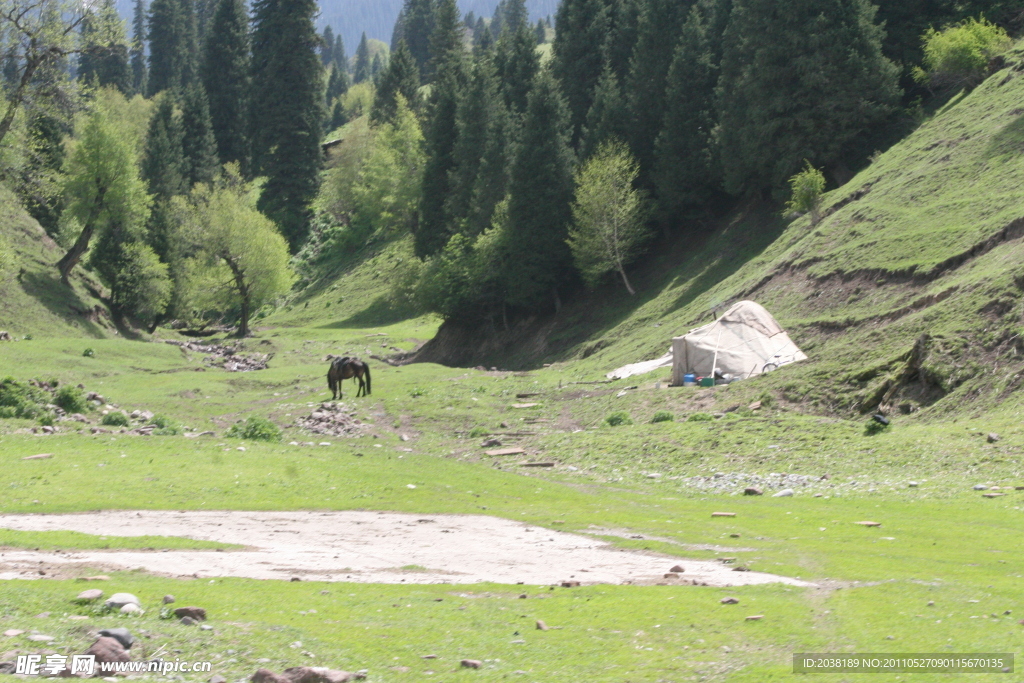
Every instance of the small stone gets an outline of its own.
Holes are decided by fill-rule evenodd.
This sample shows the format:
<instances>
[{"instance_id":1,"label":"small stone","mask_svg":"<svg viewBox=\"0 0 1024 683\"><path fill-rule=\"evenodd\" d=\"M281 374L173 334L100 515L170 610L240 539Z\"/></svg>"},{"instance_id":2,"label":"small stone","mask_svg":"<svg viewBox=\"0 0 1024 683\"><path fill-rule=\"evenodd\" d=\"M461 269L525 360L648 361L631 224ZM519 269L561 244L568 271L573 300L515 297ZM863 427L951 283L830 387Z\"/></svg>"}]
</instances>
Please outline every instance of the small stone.
<instances>
[{"instance_id":1,"label":"small stone","mask_svg":"<svg viewBox=\"0 0 1024 683\"><path fill-rule=\"evenodd\" d=\"M889 635L884 638L887 640L895 640L895 637L891 635Z\"/></svg>"},{"instance_id":2,"label":"small stone","mask_svg":"<svg viewBox=\"0 0 1024 683\"><path fill-rule=\"evenodd\" d=\"M411 438L407 435L403 434L399 436L400 440L404 442L408 442Z\"/></svg>"},{"instance_id":3,"label":"small stone","mask_svg":"<svg viewBox=\"0 0 1024 683\"><path fill-rule=\"evenodd\" d=\"M758 621L764 618L764 615L754 615L750 616L746 616L745 621Z\"/></svg>"},{"instance_id":4,"label":"small stone","mask_svg":"<svg viewBox=\"0 0 1024 683\"><path fill-rule=\"evenodd\" d=\"M580 587L580 581L563 581L560 585L564 588Z\"/></svg>"},{"instance_id":5,"label":"small stone","mask_svg":"<svg viewBox=\"0 0 1024 683\"><path fill-rule=\"evenodd\" d=\"M172 595L165 595L162 600L162 603L166 605L167 604L172 604L176 601L174 596Z\"/></svg>"},{"instance_id":6,"label":"small stone","mask_svg":"<svg viewBox=\"0 0 1024 683\"><path fill-rule=\"evenodd\" d=\"M180 618L179 623L185 626L192 626L196 624L196 620L190 617L186 616Z\"/></svg>"},{"instance_id":7,"label":"small stone","mask_svg":"<svg viewBox=\"0 0 1024 683\"><path fill-rule=\"evenodd\" d=\"M686 570L680 565L676 565L672 567L670 571L676 573L682 573Z\"/></svg>"},{"instance_id":8,"label":"small stone","mask_svg":"<svg viewBox=\"0 0 1024 683\"><path fill-rule=\"evenodd\" d=\"M995 443L1000 441L1000 436L995 433L989 433L987 436L987 443Z\"/></svg>"},{"instance_id":9,"label":"small stone","mask_svg":"<svg viewBox=\"0 0 1024 683\"><path fill-rule=\"evenodd\" d=\"M743 493L747 496L758 496L763 495L763 491L761 489L754 487L746 487Z\"/></svg>"},{"instance_id":10,"label":"small stone","mask_svg":"<svg viewBox=\"0 0 1024 683\"><path fill-rule=\"evenodd\" d=\"M189 617L198 622L206 620L207 616L206 610L202 608L193 606L191 607L184 607L175 609L174 612L175 616L179 618Z\"/></svg>"},{"instance_id":11,"label":"small stone","mask_svg":"<svg viewBox=\"0 0 1024 683\"><path fill-rule=\"evenodd\" d=\"M2 634L6 637L15 637L23 634L24 632L23 630L15 629L9 629Z\"/></svg>"},{"instance_id":12,"label":"small stone","mask_svg":"<svg viewBox=\"0 0 1024 683\"><path fill-rule=\"evenodd\" d=\"M760 401L755 401L748 406L750 410L754 411L759 410L762 408L762 402Z\"/></svg>"},{"instance_id":13,"label":"small stone","mask_svg":"<svg viewBox=\"0 0 1024 683\"><path fill-rule=\"evenodd\" d=\"M461 667L466 668L479 669L483 666L481 660L464 659L460 663Z\"/></svg>"},{"instance_id":14,"label":"small stone","mask_svg":"<svg viewBox=\"0 0 1024 683\"><path fill-rule=\"evenodd\" d=\"M927 606L929 607L933 607L935 606L935 602L933 601L928 601Z\"/></svg>"},{"instance_id":15,"label":"small stone","mask_svg":"<svg viewBox=\"0 0 1024 683\"><path fill-rule=\"evenodd\" d=\"M872 521L860 521L855 524L867 527L880 527L881 523L876 522Z\"/></svg>"},{"instance_id":16,"label":"small stone","mask_svg":"<svg viewBox=\"0 0 1024 683\"><path fill-rule=\"evenodd\" d=\"M213 627L207 624L203 624L201 625L200 626L200 630L207 631L212 631Z\"/></svg>"},{"instance_id":17,"label":"small stone","mask_svg":"<svg viewBox=\"0 0 1024 683\"><path fill-rule=\"evenodd\" d=\"M730 538L739 538L742 536L738 533L731 533L730 536Z\"/></svg>"},{"instance_id":18,"label":"small stone","mask_svg":"<svg viewBox=\"0 0 1024 683\"><path fill-rule=\"evenodd\" d=\"M303 580L299 577L291 577L290 580L292 582L300 582Z\"/></svg>"},{"instance_id":19,"label":"small stone","mask_svg":"<svg viewBox=\"0 0 1024 683\"><path fill-rule=\"evenodd\" d=\"M227 683L227 679L220 675L213 675L208 681L208 683Z\"/></svg>"},{"instance_id":20,"label":"small stone","mask_svg":"<svg viewBox=\"0 0 1024 683\"><path fill-rule=\"evenodd\" d=\"M720 600L720 603L729 605L738 604L739 602L738 598L732 597L725 597Z\"/></svg>"},{"instance_id":21,"label":"small stone","mask_svg":"<svg viewBox=\"0 0 1024 683\"><path fill-rule=\"evenodd\" d=\"M714 518L719 517L735 517L737 513L729 512L713 512L711 516Z\"/></svg>"},{"instance_id":22,"label":"small stone","mask_svg":"<svg viewBox=\"0 0 1024 683\"><path fill-rule=\"evenodd\" d=\"M786 488L776 493L771 497L790 497L794 496L794 490Z\"/></svg>"},{"instance_id":23,"label":"small stone","mask_svg":"<svg viewBox=\"0 0 1024 683\"><path fill-rule=\"evenodd\" d=\"M543 620L537 620L536 623L536 630L546 631L550 629L549 628Z\"/></svg>"},{"instance_id":24,"label":"small stone","mask_svg":"<svg viewBox=\"0 0 1024 683\"><path fill-rule=\"evenodd\" d=\"M911 481L909 482L908 483L908 487L918 487L919 485L919 483L915 481Z\"/></svg>"},{"instance_id":25,"label":"small stone","mask_svg":"<svg viewBox=\"0 0 1024 683\"><path fill-rule=\"evenodd\" d=\"M53 457L52 454L41 454L23 457L22 460L38 460L49 459Z\"/></svg>"},{"instance_id":26,"label":"small stone","mask_svg":"<svg viewBox=\"0 0 1024 683\"><path fill-rule=\"evenodd\" d=\"M425 655L421 656L422 659L429 660L437 659L437 655L435 654L427 654L429 655Z\"/></svg>"},{"instance_id":27,"label":"small stone","mask_svg":"<svg viewBox=\"0 0 1024 683\"><path fill-rule=\"evenodd\" d=\"M106 629L99 631L99 635L103 637L113 638L119 642L126 651L131 648L135 641L133 634L127 628L114 628L112 629Z\"/></svg>"},{"instance_id":28,"label":"small stone","mask_svg":"<svg viewBox=\"0 0 1024 683\"><path fill-rule=\"evenodd\" d=\"M137 606L141 606L141 603L137 597L132 594L126 593L116 593L107 600L105 604L109 609L119 609L128 604L133 604Z\"/></svg>"},{"instance_id":29,"label":"small stone","mask_svg":"<svg viewBox=\"0 0 1024 683\"><path fill-rule=\"evenodd\" d=\"M95 576L84 577L77 579L80 581L109 581L111 577L104 575L97 575Z\"/></svg>"},{"instance_id":30,"label":"small stone","mask_svg":"<svg viewBox=\"0 0 1024 683\"><path fill-rule=\"evenodd\" d=\"M678 579L679 575L676 573L670 573L672 572L664 574L663 578L668 579Z\"/></svg>"},{"instance_id":31,"label":"small stone","mask_svg":"<svg viewBox=\"0 0 1024 683\"><path fill-rule=\"evenodd\" d=\"M49 642L55 640L55 637L47 635L41 634L35 634L27 636L27 640L34 642Z\"/></svg>"},{"instance_id":32,"label":"small stone","mask_svg":"<svg viewBox=\"0 0 1024 683\"><path fill-rule=\"evenodd\" d=\"M122 606L119 611L119 613L132 615L136 614L140 615L144 613L143 609L138 605L133 603L129 603Z\"/></svg>"},{"instance_id":33,"label":"small stone","mask_svg":"<svg viewBox=\"0 0 1024 683\"><path fill-rule=\"evenodd\" d=\"M983 491L988 490L989 487L985 485L979 484L973 486L973 490L978 491Z\"/></svg>"},{"instance_id":34,"label":"small stone","mask_svg":"<svg viewBox=\"0 0 1024 683\"><path fill-rule=\"evenodd\" d=\"M520 594L519 599L527 599L528 597L528 595L524 593L525 594Z\"/></svg>"},{"instance_id":35,"label":"small stone","mask_svg":"<svg viewBox=\"0 0 1024 683\"><path fill-rule=\"evenodd\" d=\"M102 590L96 589L89 589L81 592L75 599L75 601L82 602L91 602L99 599L103 597L104 593Z\"/></svg>"},{"instance_id":36,"label":"small stone","mask_svg":"<svg viewBox=\"0 0 1024 683\"><path fill-rule=\"evenodd\" d=\"M95 657L96 662L101 664L119 662L128 662L132 660L126 649L118 639L101 635L84 654Z\"/></svg>"}]
</instances>

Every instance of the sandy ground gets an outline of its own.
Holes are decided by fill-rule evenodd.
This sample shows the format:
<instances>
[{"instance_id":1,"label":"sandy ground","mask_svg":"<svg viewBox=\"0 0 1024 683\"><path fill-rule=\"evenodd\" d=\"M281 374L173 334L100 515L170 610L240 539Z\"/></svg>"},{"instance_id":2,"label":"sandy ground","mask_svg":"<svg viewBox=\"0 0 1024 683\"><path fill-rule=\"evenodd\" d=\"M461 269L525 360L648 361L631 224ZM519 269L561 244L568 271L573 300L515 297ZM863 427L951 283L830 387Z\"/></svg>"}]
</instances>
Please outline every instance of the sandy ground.
<instances>
[{"instance_id":1,"label":"sandy ground","mask_svg":"<svg viewBox=\"0 0 1024 683\"><path fill-rule=\"evenodd\" d=\"M235 577L376 583L464 583L486 582L543 585L572 580L583 583L678 583L732 586L777 582L808 586L799 580L755 572L733 572L731 565L616 549L600 540L577 534L553 531L495 517L364 512L110 511L67 515L0 515L0 528L31 531L68 530L104 536L174 536L244 545L245 551L87 551L43 552L0 549L0 580L40 578L40 570L63 576L88 568L144 569L158 574L179 577ZM677 564L685 569L678 579L664 579L664 574Z\"/></svg>"}]
</instances>

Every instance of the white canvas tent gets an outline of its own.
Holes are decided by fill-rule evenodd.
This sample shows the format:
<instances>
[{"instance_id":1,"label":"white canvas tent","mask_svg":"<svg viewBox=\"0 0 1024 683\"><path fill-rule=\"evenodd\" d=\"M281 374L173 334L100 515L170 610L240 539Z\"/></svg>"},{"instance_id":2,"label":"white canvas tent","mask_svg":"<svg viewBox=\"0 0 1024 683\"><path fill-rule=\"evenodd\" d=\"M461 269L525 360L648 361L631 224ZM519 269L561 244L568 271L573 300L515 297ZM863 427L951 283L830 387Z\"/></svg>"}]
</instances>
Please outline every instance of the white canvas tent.
<instances>
[{"instance_id":1,"label":"white canvas tent","mask_svg":"<svg viewBox=\"0 0 1024 683\"><path fill-rule=\"evenodd\" d=\"M730 374L739 379L746 379L786 364L808 359L806 355L799 349L769 312L757 303L750 301L741 301L733 306L718 320L673 340L673 384L682 386L684 375L690 373L709 378L716 367L722 374Z\"/></svg>"}]
</instances>

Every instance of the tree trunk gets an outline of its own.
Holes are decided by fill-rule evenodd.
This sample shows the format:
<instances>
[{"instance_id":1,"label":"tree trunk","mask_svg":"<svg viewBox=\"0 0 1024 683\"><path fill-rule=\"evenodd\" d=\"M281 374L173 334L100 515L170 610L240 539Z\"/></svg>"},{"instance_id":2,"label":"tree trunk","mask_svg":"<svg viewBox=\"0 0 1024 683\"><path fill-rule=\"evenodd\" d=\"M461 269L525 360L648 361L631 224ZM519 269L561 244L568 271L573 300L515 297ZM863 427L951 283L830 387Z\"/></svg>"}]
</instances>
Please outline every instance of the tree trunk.
<instances>
[{"instance_id":1,"label":"tree trunk","mask_svg":"<svg viewBox=\"0 0 1024 683\"><path fill-rule=\"evenodd\" d=\"M250 298L247 293L242 299L241 314L241 319L238 332L238 338L244 338L249 335Z\"/></svg>"},{"instance_id":2,"label":"tree trunk","mask_svg":"<svg viewBox=\"0 0 1024 683\"><path fill-rule=\"evenodd\" d=\"M251 291L245 281L244 271L230 255L222 254L221 256L228 265L232 272L238 292L242 300L241 307L241 318L237 335L240 338L245 338L249 333L250 300L251 296Z\"/></svg>"},{"instance_id":3,"label":"tree trunk","mask_svg":"<svg viewBox=\"0 0 1024 683\"><path fill-rule=\"evenodd\" d=\"M560 312L562 304L557 287L553 289L553 293L555 309L556 314Z\"/></svg>"},{"instance_id":4,"label":"tree trunk","mask_svg":"<svg viewBox=\"0 0 1024 683\"><path fill-rule=\"evenodd\" d=\"M61 275L61 280L65 285L69 285L69 277L71 272L80 261L82 256L88 251L90 241L94 231L94 225L91 220L83 229L75 243L71 248L57 264L59 270Z\"/></svg>"},{"instance_id":5,"label":"tree trunk","mask_svg":"<svg viewBox=\"0 0 1024 683\"><path fill-rule=\"evenodd\" d=\"M2 144L7 134L9 133L23 100L25 92L41 62L33 60L27 63L21 78L16 88L7 99L7 109L3 118L0 122L0 144Z\"/></svg>"},{"instance_id":6,"label":"tree trunk","mask_svg":"<svg viewBox=\"0 0 1024 683\"><path fill-rule=\"evenodd\" d=\"M623 267L618 268L626 288L630 295L635 295L635 291L630 282Z\"/></svg>"}]
</instances>

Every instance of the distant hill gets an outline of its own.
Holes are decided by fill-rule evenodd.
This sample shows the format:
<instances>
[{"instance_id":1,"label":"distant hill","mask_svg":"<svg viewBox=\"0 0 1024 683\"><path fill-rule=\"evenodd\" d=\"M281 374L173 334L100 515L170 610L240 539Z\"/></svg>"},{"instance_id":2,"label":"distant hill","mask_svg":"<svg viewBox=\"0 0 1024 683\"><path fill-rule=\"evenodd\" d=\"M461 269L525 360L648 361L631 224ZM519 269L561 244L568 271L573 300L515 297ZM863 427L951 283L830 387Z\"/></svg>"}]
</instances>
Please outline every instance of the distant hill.
<instances>
[{"instance_id":1,"label":"distant hill","mask_svg":"<svg viewBox=\"0 0 1024 683\"><path fill-rule=\"evenodd\" d=\"M364 30L369 38L379 39L389 44L395 21L403 4L403 0L321 0L320 28L330 25L343 36L348 54L352 54ZM555 14L559 0L525 0L532 21ZM459 0L459 5L463 13L471 11L490 18L499 0ZM133 0L118 0L117 4L123 16L130 21L132 14Z\"/></svg>"}]
</instances>

